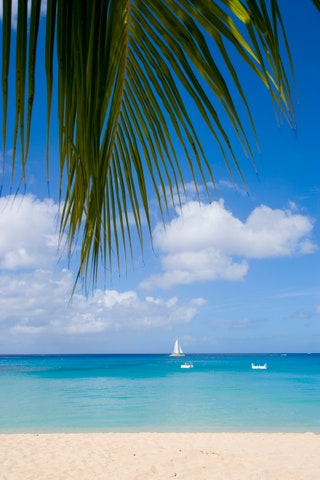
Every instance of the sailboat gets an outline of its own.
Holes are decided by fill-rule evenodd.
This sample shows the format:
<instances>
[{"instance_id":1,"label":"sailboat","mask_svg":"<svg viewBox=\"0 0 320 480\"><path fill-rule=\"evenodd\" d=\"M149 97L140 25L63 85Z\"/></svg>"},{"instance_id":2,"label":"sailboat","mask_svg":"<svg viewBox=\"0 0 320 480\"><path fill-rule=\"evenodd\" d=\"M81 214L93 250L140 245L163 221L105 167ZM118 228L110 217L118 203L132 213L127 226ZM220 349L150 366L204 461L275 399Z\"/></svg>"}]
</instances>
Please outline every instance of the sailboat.
<instances>
[{"instance_id":1,"label":"sailboat","mask_svg":"<svg viewBox=\"0 0 320 480\"><path fill-rule=\"evenodd\" d=\"M177 338L174 344L174 348L173 351L170 355L170 356L177 357L184 357L185 355L179 343L178 339Z\"/></svg>"}]
</instances>

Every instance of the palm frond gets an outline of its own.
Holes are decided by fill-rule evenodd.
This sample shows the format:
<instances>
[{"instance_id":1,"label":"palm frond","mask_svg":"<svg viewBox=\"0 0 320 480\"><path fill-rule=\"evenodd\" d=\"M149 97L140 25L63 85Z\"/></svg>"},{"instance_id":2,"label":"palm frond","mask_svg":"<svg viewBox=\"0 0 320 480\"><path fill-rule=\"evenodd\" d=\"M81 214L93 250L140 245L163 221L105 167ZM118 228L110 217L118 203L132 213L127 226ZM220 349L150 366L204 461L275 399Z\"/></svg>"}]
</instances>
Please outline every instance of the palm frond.
<instances>
[{"instance_id":1,"label":"palm frond","mask_svg":"<svg viewBox=\"0 0 320 480\"><path fill-rule=\"evenodd\" d=\"M47 123L48 127L47 162L50 137L51 110L55 61L58 69L58 96L57 103L59 123L60 183L62 206L61 233L67 233L70 253L78 241L81 246L78 276L93 284L97 278L100 261L111 271L115 261L119 270L121 253L133 255L132 216L140 245L143 250L143 221L147 225L151 239L152 225L149 199L156 196L160 213L164 221L177 191L179 200L185 192L185 182L192 178L196 189L210 180L214 185L215 160L203 146L203 126L210 134L213 142L218 146L231 177L239 175L245 185L245 180L232 138L236 137L254 166L251 138L257 139L254 122L242 83L234 63L241 61L251 70L269 91L276 110L294 126L294 113L291 91L293 76L292 62L278 3L274 0L140 0L47 0L45 67L48 97ZM41 0L32 0L32 14L27 37L28 14L25 1L19 1L16 56L16 113L13 141L13 172L19 128L23 170L29 145L38 25ZM3 139L4 151L7 144L7 113L11 23L11 1L3 0L3 30L2 91L4 108ZM25 89L28 81L28 101L27 126L25 135ZM197 126L198 118L203 123L200 132ZM27 61L26 46L29 42L29 56ZM244 128L248 119L251 131ZM319 8L318 0L312 1Z\"/></svg>"},{"instance_id":2,"label":"palm frond","mask_svg":"<svg viewBox=\"0 0 320 480\"><path fill-rule=\"evenodd\" d=\"M312 0L315 6L318 10L319 12L320 10L320 1L318 0Z\"/></svg>"},{"instance_id":3,"label":"palm frond","mask_svg":"<svg viewBox=\"0 0 320 480\"><path fill-rule=\"evenodd\" d=\"M24 125L25 99L26 71L26 59L27 37L27 2L20 2L18 4L18 10L16 50L16 103L14 129L13 149L12 162L12 174L13 174L16 155L16 149L18 138L18 133L20 129L21 154L23 177L25 181L25 167L26 163L25 150L25 145L24 141L25 137L25 123ZM12 182L13 180L13 175L12 176Z\"/></svg>"},{"instance_id":4,"label":"palm frond","mask_svg":"<svg viewBox=\"0 0 320 480\"><path fill-rule=\"evenodd\" d=\"M25 155L27 159L28 154L30 138L31 121L33 104L35 89L35 77L36 55L36 51L38 34L39 28L40 14L41 0L33 0L32 5L30 25L29 45L28 62L28 109L27 120L26 143L26 151Z\"/></svg>"},{"instance_id":5,"label":"palm frond","mask_svg":"<svg viewBox=\"0 0 320 480\"><path fill-rule=\"evenodd\" d=\"M2 86L3 108L3 115L4 117L2 133L3 151L3 163L2 176L4 178L5 164L6 147L7 135L7 125L6 118L7 120L8 102L8 84L9 64L10 56L11 34L12 14L11 16L12 5L11 0L7 0L9 1L3 3L3 7L2 44Z\"/></svg>"}]
</instances>

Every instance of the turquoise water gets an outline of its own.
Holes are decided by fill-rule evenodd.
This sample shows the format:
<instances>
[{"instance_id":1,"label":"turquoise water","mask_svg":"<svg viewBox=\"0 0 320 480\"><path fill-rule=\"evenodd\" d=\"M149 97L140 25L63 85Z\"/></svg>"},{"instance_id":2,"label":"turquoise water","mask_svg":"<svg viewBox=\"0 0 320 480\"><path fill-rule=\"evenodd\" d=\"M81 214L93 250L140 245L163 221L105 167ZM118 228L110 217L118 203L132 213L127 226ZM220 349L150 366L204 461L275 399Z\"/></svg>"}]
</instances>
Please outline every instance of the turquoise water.
<instances>
[{"instance_id":1,"label":"turquoise water","mask_svg":"<svg viewBox=\"0 0 320 480\"><path fill-rule=\"evenodd\" d=\"M285 356L279 355L189 355L184 359L171 358L166 355L67 355L35 356L0 356L0 432L17 432L154 431L270 431L297 432L312 431L320 434L320 355L299 355L289 354ZM251 370L251 362L268 364L268 370ZM192 361L195 368L188 370L179 368L185 360Z\"/></svg>"}]
</instances>

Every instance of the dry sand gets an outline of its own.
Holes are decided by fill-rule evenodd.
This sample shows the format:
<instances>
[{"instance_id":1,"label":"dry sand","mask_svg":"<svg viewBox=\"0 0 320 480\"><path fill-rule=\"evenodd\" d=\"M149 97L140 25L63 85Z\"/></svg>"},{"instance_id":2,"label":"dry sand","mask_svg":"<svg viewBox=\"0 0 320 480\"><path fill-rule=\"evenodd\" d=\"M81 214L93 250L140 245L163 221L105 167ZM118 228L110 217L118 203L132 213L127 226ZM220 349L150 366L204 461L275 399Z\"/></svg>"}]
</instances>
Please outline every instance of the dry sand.
<instances>
[{"instance_id":1,"label":"dry sand","mask_svg":"<svg viewBox=\"0 0 320 480\"><path fill-rule=\"evenodd\" d=\"M47 479L62 480L70 479L79 480L98 480L102 479L115 480L162 480L166 479L203 480L320 480L320 435L309 433L302 434L228 433L92 433L84 434L0 434L0 480L43 480Z\"/></svg>"}]
</instances>

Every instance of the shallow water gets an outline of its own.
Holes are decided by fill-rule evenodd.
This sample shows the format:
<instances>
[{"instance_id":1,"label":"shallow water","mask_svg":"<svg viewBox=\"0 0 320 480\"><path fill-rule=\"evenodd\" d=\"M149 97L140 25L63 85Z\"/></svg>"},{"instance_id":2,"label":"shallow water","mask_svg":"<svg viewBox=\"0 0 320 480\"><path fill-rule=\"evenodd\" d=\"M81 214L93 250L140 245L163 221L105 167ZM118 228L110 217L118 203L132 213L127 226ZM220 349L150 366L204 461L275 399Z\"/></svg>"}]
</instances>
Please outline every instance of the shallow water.
<instances>
[{"instance_id":1,"label":"shallow water","mask_svg":"<svg viewBox=\"0 0 320 480\"><path fill-rule=\"evenodd\" d=\"M312 431L320 434L320 355L251 355L189 355L183 359L169 357L165 355L61 355L39 356L0 356L0 432L50 432L107 431L272 431L297 432ZM251 370L251 363L268 363L268 370ZM187 370L179 368L185 360L192 361L195 368Z\"/></svg>"}]
</instances>

